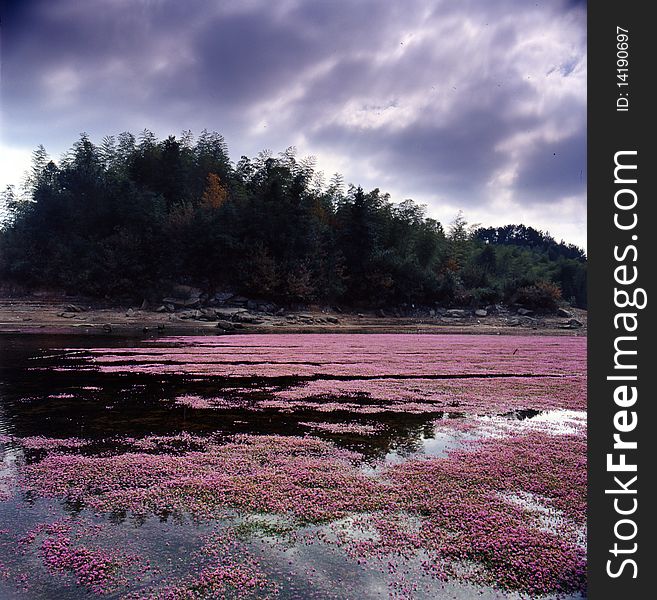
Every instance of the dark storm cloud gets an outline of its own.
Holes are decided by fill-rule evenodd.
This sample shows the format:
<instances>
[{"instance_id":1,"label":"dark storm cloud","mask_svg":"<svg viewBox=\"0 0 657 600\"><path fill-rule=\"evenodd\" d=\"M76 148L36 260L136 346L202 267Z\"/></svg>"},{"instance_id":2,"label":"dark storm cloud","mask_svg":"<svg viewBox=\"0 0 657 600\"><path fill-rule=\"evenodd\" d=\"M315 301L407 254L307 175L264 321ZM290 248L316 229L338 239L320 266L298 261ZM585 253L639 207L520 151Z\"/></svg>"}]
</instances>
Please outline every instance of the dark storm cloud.
<instances>
[{"instance_id":1,"label":"dark storm cloud","mask_svg":"<svg viewBox=\"0 0 657 600\"><path fill-rule=\"evenodd\" d=\"M585 151L585 3L563 0L534 4L520 0L400 1L247 0L228 2L153 0L62 0L7 2L2 17L4 145L33 147L40 142L56 152L65 149L83 129L96 138L125 129L152 128L160 135L205 127L223 132L236 156L269 147L278 152L292 143L317 156L320 169L342 168L348 180L382 188L439 206L440 202L482 212L492 198L504 198L507 207L551 205L575 196L584 211Z\"/></svg>"},{"instance_id":2,"label":"dark storm cloud","mask_svg":"<svg viewBox=\"0 0 657 600\"><path fill-rule=\"evenodd\" d=\"M586 144L586 135L583 127L577 134L556 142L544 141L539 142L532 146L531 151L524 157L522 170L515 184L519 194L531 194L538 195L540 200L547 202L554 201L556 195L574 195L580 192L586 180L586 165L582 158L582 151Z\"/></svg>"}]
</instances>

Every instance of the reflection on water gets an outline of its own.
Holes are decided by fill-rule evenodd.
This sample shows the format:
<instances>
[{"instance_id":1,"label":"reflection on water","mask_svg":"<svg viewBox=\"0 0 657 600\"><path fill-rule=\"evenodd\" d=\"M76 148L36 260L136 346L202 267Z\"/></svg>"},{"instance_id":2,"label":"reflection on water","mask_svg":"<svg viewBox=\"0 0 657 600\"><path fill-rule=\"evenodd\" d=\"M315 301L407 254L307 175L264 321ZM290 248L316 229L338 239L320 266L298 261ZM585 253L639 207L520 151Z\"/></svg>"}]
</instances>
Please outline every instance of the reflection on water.
<instances>
[{"instance_id":1,"label":"reflection on water","mask_svg":"<svg viewBox=\"0 0 657 600\"><path fill-rule=\"evenodd\" d=\"M383 597L516 599L521 595L458 582L442 582L427 576L421 565L427 556L383 557L365 562L346 555L339 548L321 540L331 532L324 526L309 526L300 533L271 515L226 515L226 520L212 525L186 522L170 515L136 518L123 514L107 518L93 514L80 503L38 499L22 493L9 498L22 466L40 461L54 446L51 437L68 440L57 452L103 456L131 451L174 453L195 450L196 436L226 441L235 434L312 436L326 440L342 448L360 453L364 471L374 476L386 465L420 457L445 457L452 449L467 448L469 442L509 426L522 427L531 422L574 432L586 419L579 411L547 411L526 407L491 416L466 415L456 401L433 405L418 403L414 410L402 411L361 394L329 404L312 399L287 408L269 403L272 392L286 391L300 382L295 376L227 379L180 373L111 372L88 368L88 350L96 346L120 348L149 347L139 340L86 337L80 336L5 336L0 342L0 521L7 530L0 533L0 598L60 599L85 597L87 593L70 576L53 580L37 561L38 553L15 552L7 534L26 536L41 522L62 520L73 528L67 535L90 536L91 548L105 544L140 558L133 574L140 590L159 582L161 572L182 578L199 558L199 548L210 531L222 533L227 526L235 533L237 548L256 557L276 582L282 598L379 598ZM462 426L466 423L478 423L477 427ZM10 572L17 581L8 582Z\"/></svg>"}]
</instances>

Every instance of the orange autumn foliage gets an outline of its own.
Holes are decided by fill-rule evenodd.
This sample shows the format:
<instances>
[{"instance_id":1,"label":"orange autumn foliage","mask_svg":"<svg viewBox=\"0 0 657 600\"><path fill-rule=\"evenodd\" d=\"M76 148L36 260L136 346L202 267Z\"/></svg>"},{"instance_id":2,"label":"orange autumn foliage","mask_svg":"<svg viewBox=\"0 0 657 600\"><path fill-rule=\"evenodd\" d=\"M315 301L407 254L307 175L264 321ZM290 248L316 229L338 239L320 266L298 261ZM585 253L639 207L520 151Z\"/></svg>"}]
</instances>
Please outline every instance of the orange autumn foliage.
<instances>
[{"instance_id":1,"label":"orange autumn foliage","mask_svg":"<svg viewBox=\"0 0 657 600\"><path fill-rule=\"evenodd\" d=\"M206 187L201 198L201 203L204 207L216 209L223 205L228 195L226 188L223 185L219 176L214 173L209 173L207 177L207 182Z\"/></svg>"}]
</instances>

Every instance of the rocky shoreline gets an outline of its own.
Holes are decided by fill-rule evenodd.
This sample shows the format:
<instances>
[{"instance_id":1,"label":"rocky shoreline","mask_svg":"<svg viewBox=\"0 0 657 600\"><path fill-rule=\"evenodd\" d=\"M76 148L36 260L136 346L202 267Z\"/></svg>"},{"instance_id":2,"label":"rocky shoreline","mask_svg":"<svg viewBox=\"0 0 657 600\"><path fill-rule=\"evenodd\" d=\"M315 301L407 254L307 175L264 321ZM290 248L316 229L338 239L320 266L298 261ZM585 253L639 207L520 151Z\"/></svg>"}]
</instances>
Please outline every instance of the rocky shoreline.
<instances>
[{"instance_id":1,"label":"rocky shoreline","mask_svg":"<svg viewBox=\"0 0 657 600\"><path fill-rule=\"evenodd\" d=\"M403 305L382 309L357 311L335 306L280 306L269 301L253 299L225 292L210 297L195 288L177 285L176 293L155 302L144 301L137 305L121 305L108 302L102 303L83 298L44 293L0 298L0 333L39 333L123 335L272 333L279 332L296 333L309 332L344 333L351 332L394 333L398 332L554 335L587 335L587 315L585 310L567 307L550 313L541 313L522 306L491 305L474 309Z\"/></svg>"}]
</instances>

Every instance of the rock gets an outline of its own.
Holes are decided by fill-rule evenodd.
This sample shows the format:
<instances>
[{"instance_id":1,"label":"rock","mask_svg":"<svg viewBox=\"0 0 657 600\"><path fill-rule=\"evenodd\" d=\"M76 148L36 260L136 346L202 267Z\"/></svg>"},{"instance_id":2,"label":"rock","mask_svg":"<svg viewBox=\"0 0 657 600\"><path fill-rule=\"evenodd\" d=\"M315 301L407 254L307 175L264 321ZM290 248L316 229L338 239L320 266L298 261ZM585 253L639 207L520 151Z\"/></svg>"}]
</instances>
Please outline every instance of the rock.
<instances>
[{"instance_id":1,"label":"rock","mask_svg":"<svg viewBox=\"0 0 657 600\"><path fill-rule=\"evenodd\" d=\"M461 309L450 309L446 311L444 316L450 318L462 318L466 317L466 311Z\"/></svg>"},{"instance_id":2,"label":"rock","mask_svg":"<svg viewBox=\"0 0 657 600\"><path fill-rule=\"evenodd\" d=\"M73 304L68 304L64 309L65 312L75 313L82 312L85 310L81 307L77 305Z\"/></svg>"},{"instance_id":3,"label":"rock","mask_svg":"<svg viewBox=\"0 0 657 600\"><path fill-rule=\"evenodd\" d=\"M518 326L521 324L520 320L515 318L510 318L512 319L507 319L506 324L513 327Z\"/></svg>"},{"instance_id":4,"label":"rock","mask_svg":"<svg viewBox=\"0 0 657 600\"><path fill-rule=\"evenodd\" d=\"M430 309L429 312L429 316L431 317L435 317L437 313L436 312L434 309Z\"/></svg>"},{"instance_id":5,"label":"rock","mask_svg":"<svg viewBox=\"0 0 657 600\"><path fill-rule=\"evenodd\" d=\"M144 333L148 333L150 330L151 329L147 326L143 326L142 331Z\"/></svg>"},{"instance_id":6,"label":"rock","mask_svg":"<svg viewBox=\"0 0 657 600\"><path fill-rule=\"evenodd\" d=\"M161 301L166 305L172 305L172 307L176 307L191 308L196 307L200 305L200 297L182 299L175 297L167 297Z\"/></svg>"},{"instance_id":7,"label":"rock","mask_svg":"<svg viewBox=\"0 0 657 600\"><path fill-rule=\"evenodd\" d=\"M233 320L239 323L254 324L254 325L261 324L264 322L263 320L251 315L243 313L239 313L233 316Z\"/></svg>"},{"instance_id":8,"label":"rock","mask_svg":"<svg viewBox=\"0 0 657 600\"><path fill-rule=\"evenodd\" d=\"M235 325L229 321L223 320L219 320L217 323L217 328L222 329L226 331L231 331L235 329Z\"/></svg>"},{"instance_id":9,"label":"rock","mask_svg":"<svg viewBox=\"0 0 657 600\"><path fill-rule=\"evenodd\" d=\"M558 308L557 312L557 316L567 318L572 318L573 314L569 311L563 308Z\"/></svg>"},{"instance_id":10,"label":"rock","mask_svg":"<svg viewBox=\"0 0 657 600\"><path fill-rule=\"evenodd\" d=\"M161 313L165 312L167 311L167 307L164 305L160 305L159 307L155 309L156 312Z\"/></svg>"},{"instance_id":11,"label":"rock","mask_svg":"<svg viewBox=\"0 0 657 600\"><path fill-rule=\"evenodd\" d=\"M568 325L574 328L578 328L583 326L583 324L582 322L578 320L573 318L568 321Z\"/></svg>"},{"instance_id":12,"label":"rock","mask_svg":"<svg viewBox=\"0 0 657 600\"><path fill-rule=\"evenodd\" d=\"M488 314L487 310L481 309L475 310L475 313L474 313L476 317L484 317L488 316Z\"/></svg>"},{"instance_id":13,"label":"rock","mask_svg":"<svg viewBox=\"0 0 657 600\"><path fill-rule=\"evenodd\" d=\"M339 322L339 320L335 317L331 316L327 316L326 319L326 321L332 324L338 324Z\"/></svg>"},{"instance_id":14,"label":"rock","mask_svg":"<svg viewBox=\"0 0 657 600\"><path fill-rule=\"evenodd\" d=\"M76 314L72 312L62 312L57 315L64 318L75 318L76 316Z\"/></svg>"},{"instance_id":15,"label":"rock","mask_svg":"<svg viewBox=\"0 0 657 600\"><path fill-rule=\"evenodd\" d=\"M199 318L199 319L209 321L213 321L217 320L217 316L215 310L209 309L201 309L201 314Z\"/></svg>"},{"instance_id":16,"label":"rock","mask_svg":"<svg viewBox=\"0 0 657 600\"><path fill-rule=\"evenodd\" d=\"M201 311L197 309L198 310L190 310L184 311L179 314L180 319L200 319L202 315Z\"/></svg>"},{"instance_id":17,"label":"rock","mask_svg":"<svg viewBox=\"0 0 657 600\"><path fill-rule=\"evenodd\" d=\"M240 296L233 296L230 300L231 304L240 306L244 306L248 303L248 299L246 297Z\"/></svg>"},{"instance_id":18,"label":"rock","mask_svg":"<svg viewBox=\"0 0 657 600\"><path fill-rule=\"evenodd\" d=\"M357 316L359 318L364 318L365 315L361 313L358 313Z\"/></svg>"},{"instance_id":19,"label":"rock","mask_svg":"<svg viewBox=\"0 0 657 600\"><path fill-rule=\"evenodd\" d=\"M247 312L245 308L229 307L222 307L214 309L214 314L220 318L228 319L238 314Z\"/></svg>"},{"instance_id":20,"label":"rock","mask_svg":"<svg viewBox=\"0 0 657 600\"><path fill-rule=\"evenodd\" d=\"M102 326L103 331L107 333L111 333L112 331L112 327L111 325L107 323Z\"/></svg>"},{"instance_id":21,"label":"rock","mask_svg":"<svg viewBox=\"0 0 657 600\"><path fill-rule=\"evenodd\" d=\"M285 314L285 309L281 307L275 313L276 316L284 316Z\"/></svg>"},{"instance_id":22,"label":"rock","mask_svg":"<svg viewBox=\"0 0 657 600\"><path fill-rule=\"evenodd\" d=\"M525 316L529 316L534 314L534 311L529 309L523 308L518 308L516 312L517 312L518 315Z\"/></svg>"},{"instance_id":23,"label":"rock","mask_svg":"<svg viewBox=\"0 0 657 600\"><path fill-rule=\"evenodd\" d=\"M196 288L186 285L175 285L172 290L172 297L178 299L184 300L191 299L199 299L202 293L200 289Z\"/></svg>"},{"instance_id":24,"label":"rock","mask_svg":"<svg viewBox=\"0 0 657 600\"><path fill-rule=\"evenodd\" d=\"M132 308L130 308L126 311L125 316L128 317L133 317L135 313L134 309Z\"/></svg>"},{"instance_id":25,"label":"rock","mask_svg":"<svg viewBox=\"0 0 657 600\"><path fill-rule=\"evenodd\" d=\"M220 303L224 303L234 297L234 294L230 292L220 292L215 294L214 298L216 301Z\"/></svg>"}]
</instances>

